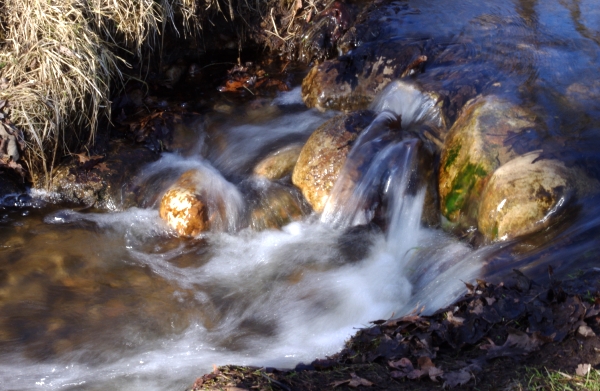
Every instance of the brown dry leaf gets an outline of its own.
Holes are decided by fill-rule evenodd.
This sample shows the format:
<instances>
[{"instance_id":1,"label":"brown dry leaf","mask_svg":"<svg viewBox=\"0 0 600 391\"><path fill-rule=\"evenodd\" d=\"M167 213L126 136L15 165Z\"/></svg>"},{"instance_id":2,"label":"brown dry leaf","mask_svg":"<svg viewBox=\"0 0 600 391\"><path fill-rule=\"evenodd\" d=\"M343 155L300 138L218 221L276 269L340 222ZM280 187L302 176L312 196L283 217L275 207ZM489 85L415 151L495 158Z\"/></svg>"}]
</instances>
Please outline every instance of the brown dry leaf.
<instances>
[{"instance_id":1,"label":"brown dry leaf","mask_svg":"<svg viewBox=\"0 0 600 391\"><path fill-rule=\"evenodd\" d=\"M111 169L107 166L106 162L103 162L96 165L100 172L109 172L110 170Z\"/></svg>"},{"instance_id":2,"label":"brown dry leaf","mask_svg":"<svg viewBox=\"0 0 600 391\"><path fill-rule=\"evenodd\" d=\"M418 358L418 364L420 368L424 375L428 375L432 381L437 381L437 377L442 376L444 372L440 369L435 366L429 357L423 356Z\"/></svg>"},{"instance_id":3,"label":"brown dry leaf","mask_svg":"<svg viewBox=\"0 0 600 391\"><path fill-rule=\"evenodd\" d=\"M349 386L354 388L360 386L366 386L368 387L373 385L373 383L363 378L358 377L355 373L350 374L352 378L348 384Z\"/></svg>"},{"instance_id":4,"label":"brown dry leaf","mask_svg":"<svg viewBox=\"0 0 600 391\"><path fill-rule=\"evenodd\" d=\"M451 311L449 311L446 313L448 322L449 322L455 326L461 326L464 322L465 319L463 318L454 316L453 312Z\"/></svg>"},{"instance_id":5,"label":"brown dry leaf","mask_svg":"<svg viewBox=\"0 0 600 391\"><path fill-rule=\"evenodd\" d=\"M396 369L404 370L409 369L412 371L414 368L412 362L407 358L401 358L400 360L394 361L388 361L388 365L393 368Z\"/></svg>"},{"instance_id":6,"label":"brown dry leaf","mask_svg":"<svg viewBox=\"0 0 600 391\"><path fill-rule=\"evenodd\" d=\"M587 375L590 372L591 368L591 364L587 363L585 364L579 364L576 369L576 374L579 376L583 377Z\"/></svg>"},{"instance_id":7,"label":"brown dry leaf","mask_svg":"<svg viewBox=\"0 0 600 391\"><path fill-rule=\"evenodd\" d=\"M464 281L463 282L468 290L468 294L473 294L475 290L475 289L474 285L471 284Z\"/></svg>"},{"instance_id":8,"label":"brown dry leaf","mask_svg":"<svg viewBox=\"0 0 600 391\"><path fill-rule=\"evenodd\" d=\"M103 159L103 156L100 155L88 156L84 153L80 153L78 154L72 154L72 155L77 157L78 158L78 162L81 164L87 163L89 161L98 160Z\"/></svg>"},{"instance_id":9,"label":"brown dry leaf","mask_svg":"<svg viewBox=\"0 0 600 391\"><path fill-rule=\"evenodd\" d=\"M351 379L341 381L337 381L330 384L333 388L335 388L341 385L348 384L349 387L355 388L361 386L365 386L369 387L373 385L373 383L363 378L358 377L353 371L351 374L350 372Z\"/></svg>"}]
</instances>

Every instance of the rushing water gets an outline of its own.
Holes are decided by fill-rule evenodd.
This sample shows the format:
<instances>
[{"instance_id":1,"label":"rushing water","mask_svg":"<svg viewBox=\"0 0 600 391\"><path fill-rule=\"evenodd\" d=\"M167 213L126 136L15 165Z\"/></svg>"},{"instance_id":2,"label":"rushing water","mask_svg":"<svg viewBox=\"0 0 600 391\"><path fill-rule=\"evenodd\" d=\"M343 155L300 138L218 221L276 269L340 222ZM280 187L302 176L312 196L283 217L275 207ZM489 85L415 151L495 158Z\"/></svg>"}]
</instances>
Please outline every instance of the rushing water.
<instances>
[{"instance_id":1,"label":"rushing water","mask_svg":"<svg viewBox=\"0 0 600 391\"><path fill-rule=\"evenodd\" d=\"M160 160L142 169L134 181L145 191L138 207L110 213L48 205L34 196L3 199L0 226L0 390L59 389L94 389L145 390L182 389L213 366L228 363L288 367L336 352L355 329L376 320L424 308L426 314L448 304L464 291L463 282L479 278L502 280L515 266L538 279L545 279L548 264L562 277L596 263L600 237L600 205L597 198L579 199L570 219L550 233L525 240L474 248L439 229L424 228L421 222L425 191L415 179L419 142L410 137L389 137L389 111L402 115L402 128L438 120L429 99L403 84L373 107L382 113L356 142L322 216L308 215L276 231L252 224L251 208L268 212L270 206L259 201L271 195L297 201L298 193L284 184L267 182L251 176L251 168L264 154L304 141L318 125L331 116L302 108L298 90L283 94L265 107L260 118L239 115L200 124L194 133L202 135L178 153L164 154ZM443 88L459 79L483 92L507 95L543 116L547 133L538 136L540 146L569 164L579 165L597 180L600 176L600 78L600 11L593 0L428 2L419 0L398 3L398 11L386 21L402 36L433 41L439 56L416 80ZM193 239L176 238L158 217L157 200L179 175L192 168L203 174L214 198L225 199L226 210L217 230ZM372 218L374 200L385 203L384 230L365 224ZM358 180L348 178L367 153L371 163ZM306 205L299 204L299 213L306 212Z\"/></svg>"}]
</instances>

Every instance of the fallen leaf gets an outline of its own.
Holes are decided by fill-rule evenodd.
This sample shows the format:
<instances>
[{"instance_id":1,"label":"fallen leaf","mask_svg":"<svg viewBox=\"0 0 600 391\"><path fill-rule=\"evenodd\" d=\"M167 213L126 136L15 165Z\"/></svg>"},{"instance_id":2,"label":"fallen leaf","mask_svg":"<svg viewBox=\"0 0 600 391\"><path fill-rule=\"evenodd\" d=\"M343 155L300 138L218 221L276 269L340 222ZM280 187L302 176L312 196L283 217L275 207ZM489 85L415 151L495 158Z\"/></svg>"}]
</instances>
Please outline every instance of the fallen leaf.
<instances>
[{"instance_id":1,"label":"fallen leaf","mask_svg":"<svg viewBox=\"0 0 600 391\"><path fill-rule=\"evenodd\" d=\"M487 304L489 305L493 305L496 301L496 299L492 297L486 297L485 299Z\"/></svg>"},{"instance_id":2,"label":"fallen leaf","mask_svg":"<svg viewBox=\"0 0 600 391\"><path fill-rule=\"evenodd\" d=\"M77 157L78 158L78 162L81 164L87 163L88 161L99 160L103 158L104 157L100 155L88 156L84 153L80 153L78 154L72 154L72 155Z\"/></svg>"},{"instance_id":3,"label":"fallen leaf","mask_svg":"<svg viewBox=\"0 0 600 391\"><path fill-rule=\"evenodd\" d=\"M595 337L596 335L592 329L589 326L585 325L581 325L577 330L578 333L584 337L588 338L591 337Z\"/></svg>"},{"instance_id":4,"label":"fallen leaf","mask_svg":"<svg viewBox=\"0 0 600 391\"><path fill-rule=\"evenodd\" d=\"M600 305L596 304L595 305L591 307L587 310L585 315L585 319L592 317L594 317L600 314Z\"/></svg>"},{"instance_id":5,"label":"fallen leaf","mask_svg":"<svg viewBox=\"0 0 600 391\"><path fill-rule=\"evenodd\" d=\"M111 169L107 166L106 162L103 162L96 165L100 172L109 172L110 170Z\"/></svg>"},{"instance_id":6,"label":"fallen leaf","mask_svg":"<svg viewBox=\"0 0 600 391\"><path fill-rule=\"evenodd\" d=\"M445 381L442 388L452 388L463 385L467 384L471 379L472 375L467 371L463 369L463 370L458 371L445 374L444 377Z\"/></svg>"},{"instance_id":7,"label":"fallen leaf","mask_svg":"<svg viewBox=\"0 0 600 391\"><path fill-rule=\"evenodd\" d=\"M423 373L423 375L428 375L432 381L437 381L437 377L441 376L443 375L443 371L435 366L429 357L425 356L421 356L423 357L419 357L418 362L420 369Z\"/></svg>"},{"instance_id":8,"label":"fallen leaf","mask_svg":"<svg viewBox=\"0 0 600 391\"><path fill-rule=\"evenodd\" d=\"M407 377L412 380L416 380L425 375L425 371L423 371L419 369L415 369L407 374Z\"/></svg>"},{"instance_id":9,"label":"fallen leaf","mask_svg":"<svg viewBox=\"0 0 600 391\"><path fill-rule=\"evenodd\" d=\"M583 377L587 375L589 373L591 369L591 365L588 363L584 364L579 364L576 369L576 374L579 376Z\"/></svg>"},{"instance_id":10,"label":"fallen leaf","mask_svg":"<svg viewBox=\"0 0 600 391\"><path fill-rule=\"evenodd\" d=\"M341 385L348 384L349 387L355 388L361 386L366 386L368 387L373 385L373 383L365 379L359 377L353 372L354 373L350 373L351 379L341 381L337 381L330 384L333 388L335 388Z\"/></svg>"},{"instance_id":11,"label":"fallen leaf","mask_svg":"<svg viewBox=\"0 0 600 391\"><path fill-rule=\"evenodd\" d=\"M471 284L464 281L463 282L468 290L468 294L473 294L475 290L475 289L474 285Z\"/></svg>"},{"instance_id":12,"label":"fallen leaf","mask_svg":"<svg viewBox=\"0 0 600 391\"><path fill-rule=\"evenodd\" d=\"M391 367L395 369L399 369L403 370L408 368L411 370L415 369L414 368L412 362L407 358L401 358L400 360L394 361L389 361L388 364Z\"/></svg>"},{"instance_id":13,"label":"fallen leaf","mask_svg":"<svg viewBox=\"0 0 600 391\"><path fill-rule=\"evenodd\" d=\"M446 313L448 322L449 322L455 326L459 326L463 324L465 319L463 318L454 316L452 312L450 311L449 311Z\"/></svg>"},{"instance_id":14,"label":"fallen leaf","mask_svg":"<svg viewBox=\"0 0 600 391\"><path fill-rule=\"evenodd\" d=\"M530 337L527 333L512 329L510 332L505 343L501 346L494 345L493 341L489 340L490 344L481 346L480 348L487 351L487 358L492 358L516 355L522 355L527 354L538 349L543 342L541 338L538 338L536 334Z\"/></svg>"},{"instance_id":15,"label":"fallen leaf","mask_svg":"<svg viewBox=\"0 0 600 391\"><path fill-rule=\"evenodd\" d=\"M334 388L338 387L338 386L346 384L350 382L350 380L345 380L341 381L338 381L328 384Z\"/></svg>"},{"instance_id":16,"label":"fallen leaf","mask_svg":"<svg viewBox=\"0 0 600 391\"><path fill-rule=\"evenodd\" d=\"M366 386L368 387L373 385L373 383L363 378L358 377L355 373L350 374L352 378L348 384L349 386L354 388L360 386Z\"/></svg>"}]
</instances>

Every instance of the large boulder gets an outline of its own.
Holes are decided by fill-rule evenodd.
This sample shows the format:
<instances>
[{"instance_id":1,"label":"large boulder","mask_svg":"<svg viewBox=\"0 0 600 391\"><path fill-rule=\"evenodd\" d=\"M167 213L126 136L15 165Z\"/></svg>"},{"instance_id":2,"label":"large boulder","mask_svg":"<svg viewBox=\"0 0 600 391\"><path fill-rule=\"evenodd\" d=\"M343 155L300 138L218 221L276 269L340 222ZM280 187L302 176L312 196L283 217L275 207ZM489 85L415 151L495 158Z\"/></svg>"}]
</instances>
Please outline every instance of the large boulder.
<instances>
[{"instance_id":1,"label":"large boulder","mask_svg":"<svg viewBox=\"0 0 600 391\"><path fill-rule=\"evenodd\" d=\"M536 117L532 112L495 96L486 96L477 98L468 102L446 137L441 157L438 180L441 212L451 221L466 227L476 225L480 199L486 179L500 166L515 157L522 151L526 151L528 140L536 138L530 135L537 128Z\"/></svg>"},{"instance_id":2,"label":"large boulder","mask_svg":"<svg viewBox=\"0 0 600 391\"><path fill-rule=\"evenodd\" d=\"M595 181L585 178L584 174L577 169L567 167L561 161L541 158L540 152L532 152L516 158L497 169L490 178L483 191L478 217L478 229L490 240L506 240L540 231L559 221L574 197L587 193Z\"/></svg>"},{"instance_id":3,"label":"large boulder","mask_svg":"<svg viewBox=\"0 0 600 391\"><path fill-rule=\"evenodd\" d=\"M357 138L361 131L371 123L375 116L374 112L366 111L359 111L354 113L339 115L328 121L315 130L302 149L292 175L292 181L301 191L305 198L315 211L320 213L323 209L332 189L345 162L353 141Z\"/></svg>"}]
</instances>

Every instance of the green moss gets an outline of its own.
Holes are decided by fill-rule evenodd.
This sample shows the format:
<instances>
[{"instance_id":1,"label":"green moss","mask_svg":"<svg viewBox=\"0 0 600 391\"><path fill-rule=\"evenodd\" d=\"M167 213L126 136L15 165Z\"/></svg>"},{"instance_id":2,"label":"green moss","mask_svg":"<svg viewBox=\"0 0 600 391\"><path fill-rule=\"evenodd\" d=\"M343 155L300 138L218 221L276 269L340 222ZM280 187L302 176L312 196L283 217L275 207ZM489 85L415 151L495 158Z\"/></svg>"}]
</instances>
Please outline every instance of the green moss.
<instances>
[{"instance_id":1,"label":"green moss","mask_svg":"<svg viewBox=\"0 0 600 391\"><path fill-rule=\"evenodd\" d=\"M460 149L460 145L453 147L449 150L448 154L444 168L446 169L453 164L458 156Z\"/></svg>"},{"instance_id":2,"label":"green moss","mask_svg":"<svg viewBox=\"0 0 600 391\"><path fill-rule=\"evenodd\" d=\"M492 230L492 239L496 239L498 236L498 228L497 223Z\"/></svg>"},{"instance_id":3,"label":"green moss","mask_svg":"<svg viewBox=\"0 0 600 391\"><path fill-rule=\"evenodd\" d=\"M470 194L471 190L478 179L487 176L487 171L480 165L468 163L453 181L451 190L447 196L445 205L446 215L449 216L462 209L469 194Z\"/></svg>"}]
</instances>

